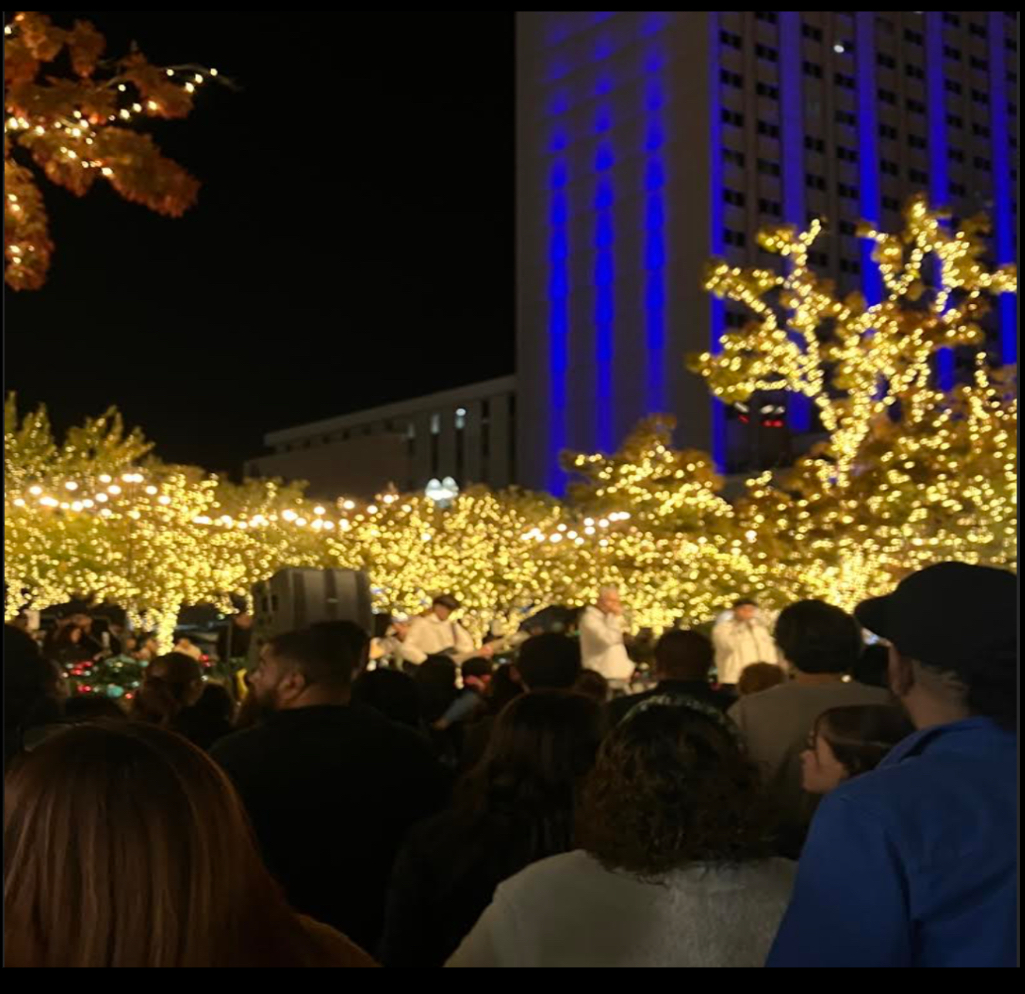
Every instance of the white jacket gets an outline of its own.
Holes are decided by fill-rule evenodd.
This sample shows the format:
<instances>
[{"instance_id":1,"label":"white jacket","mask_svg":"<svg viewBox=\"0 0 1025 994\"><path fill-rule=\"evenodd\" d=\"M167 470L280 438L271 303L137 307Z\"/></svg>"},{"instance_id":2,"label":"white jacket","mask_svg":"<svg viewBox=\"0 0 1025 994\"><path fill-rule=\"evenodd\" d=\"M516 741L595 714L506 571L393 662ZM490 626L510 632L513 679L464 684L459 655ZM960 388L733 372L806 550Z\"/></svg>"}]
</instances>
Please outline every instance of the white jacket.
<instances>
[{"instance_id":1,"label":"white jacket","mask_svg":"<svg viewBox=\"0 0 1025 994\"><path fill-rule=\"evenodd\" d=\"M451 620L442 621L432 612L426 616L415 618L411 623L406 639L401 643L400 654L406 660L415 664L423 663L429 655L441 654L447 650L454 650L459 654L472 653L475 647L469 634L457 623Z\"/></svg>"},{"instance_id":2,"label":"white jacket","mask_svg":"<svg viewBox=\"0 0 1025 994\"><path fill-rule=\"evenodd\" d=\"M621 616L604 613L594 606L589 606L584 610L580 623L579 630L583 667L599 672L608 680L626 681L632 677L635 667L633 662L629 659L624 642L623 622Z\"/></svg>"},{"instance_id":3,"label":"white jacket","mask_svg":"<svg viewBox=\"0 0 1025 994\"><path fill-rule=\"evenodd\" d=\"M736 621L731 613L720 619L713 629L712 638L715 649L717 674L719 683L736 684L743 669L750 664L760 662L780 664L781 658L774 639L765 622L758 616L749 621Z\"/></svg>"}]
</instances>

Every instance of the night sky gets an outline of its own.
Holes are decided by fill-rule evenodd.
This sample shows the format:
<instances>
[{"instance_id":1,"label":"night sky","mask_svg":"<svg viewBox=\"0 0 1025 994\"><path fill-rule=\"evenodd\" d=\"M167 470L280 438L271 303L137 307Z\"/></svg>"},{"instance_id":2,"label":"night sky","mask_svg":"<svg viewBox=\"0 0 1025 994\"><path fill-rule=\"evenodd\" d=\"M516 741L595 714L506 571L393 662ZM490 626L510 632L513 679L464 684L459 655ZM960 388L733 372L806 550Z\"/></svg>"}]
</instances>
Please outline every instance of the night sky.
<instances>
[{"instance_id":1,"label":"night sky","mask_svg":"<svg viewBox=\"0 0 1025 994\"><path fill-rule=\"evenodd\" d=\"M140 125L203 183L199 204L181 220L169 220L122 201L101 183L81 201L44 182L56 252L49 282L40 292L5 293L6 389L18 391L22 407L45 401L61 428L115 404L156 443L159 457L233 472L261 450L265 432L512 372L514 344L513 93L513 16L511 12L120 12L53 12L60 25L87 17L108 37L108 54L122 55L133 38L155 64L208 64L240 84L240 92L204 86L190 119Z\"/></svg>"}]
</instances>

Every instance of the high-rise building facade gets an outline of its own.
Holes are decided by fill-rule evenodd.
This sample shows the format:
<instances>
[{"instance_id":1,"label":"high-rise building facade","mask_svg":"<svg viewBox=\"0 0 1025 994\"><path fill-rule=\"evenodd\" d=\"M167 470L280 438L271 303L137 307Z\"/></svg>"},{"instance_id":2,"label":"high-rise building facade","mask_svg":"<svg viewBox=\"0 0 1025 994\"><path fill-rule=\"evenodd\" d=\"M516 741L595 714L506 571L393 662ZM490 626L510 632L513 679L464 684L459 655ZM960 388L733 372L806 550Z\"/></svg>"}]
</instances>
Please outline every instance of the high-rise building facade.
<instances>
[{"instance_id":1,"label":"high-rise building facade","mask_svg":"<svg viewBox=\"0 0 1025 994\"><path fill-rule=\"evenodd\" d=\"M708 257L722 256L735 265L779 264L756 244L757 230L782 222L802 226L814 215L828 220L828 233L816 246L813 263L843 289L861 288L871 301L880 295L879 277L854 229L862 218L896 231L907 197L922 192L962 216L984 211L994 218L993 256L1001 264L1017 256L1017 14L1013 12L758 12L518 12L518 454L520 483L561 492L566 482L557 460L562 449L611 450L641 417L663 411L677 416L679 443L710 449L724 470L747 469L764 457L785 459L788 443L779 440L815 432L810 408L792 398L770 398L749 417L711 401L703 384L683 368L685 353L705 350L744 315L707 296L700 285ZM994 324L992 349L1005 362L1017 361L1016 299L1004 298ZM955 356L943 356L936 375L953 379Z\"/></svg>"}]
</instances>

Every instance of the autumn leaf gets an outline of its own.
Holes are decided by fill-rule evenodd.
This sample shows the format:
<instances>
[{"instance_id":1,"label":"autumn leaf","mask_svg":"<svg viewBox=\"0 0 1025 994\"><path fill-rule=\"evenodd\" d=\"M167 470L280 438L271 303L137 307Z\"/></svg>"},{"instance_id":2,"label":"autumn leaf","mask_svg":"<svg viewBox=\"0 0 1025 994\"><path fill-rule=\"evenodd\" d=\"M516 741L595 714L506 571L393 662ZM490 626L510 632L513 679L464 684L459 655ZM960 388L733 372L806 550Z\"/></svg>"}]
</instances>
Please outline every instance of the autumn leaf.
<instances>
[{"instance_id":1,"label":"autumn leaf","mask_svg":"<svg viewBox=\"0 0 1025 994\"><path fill-rule=\"evenodd\" d=\"M79 20L67 37L67 42L71 57L73 69L80 77L90 77L95 70L97 62L105 47L105 40L102 34L89 22Z\"/></svg>"}]
</instances>

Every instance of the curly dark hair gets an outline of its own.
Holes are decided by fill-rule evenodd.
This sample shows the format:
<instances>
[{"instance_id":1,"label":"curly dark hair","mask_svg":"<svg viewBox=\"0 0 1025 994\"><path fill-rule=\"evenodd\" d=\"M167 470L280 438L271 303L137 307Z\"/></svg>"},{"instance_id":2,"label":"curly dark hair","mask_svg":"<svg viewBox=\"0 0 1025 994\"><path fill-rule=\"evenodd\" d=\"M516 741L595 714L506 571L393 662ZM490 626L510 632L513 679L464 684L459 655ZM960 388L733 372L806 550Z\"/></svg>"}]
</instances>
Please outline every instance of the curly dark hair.
<instances>
[{"instance_id":1,"label":"curly dark hair","mask_svg":"<svg viewBox=\"0 0 1025 994\"><path fill-rule=\"evenodd\" d=\"M577 819L577 843L608 869L626 871L644 878L655 878L693 863L736 864L772 856L771 813L763 797L758 769L742 751L739 739L722 720L682 704L660 703L636 709L607 736L584 788Z\"/></svg>"}]
</instances>

